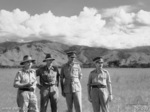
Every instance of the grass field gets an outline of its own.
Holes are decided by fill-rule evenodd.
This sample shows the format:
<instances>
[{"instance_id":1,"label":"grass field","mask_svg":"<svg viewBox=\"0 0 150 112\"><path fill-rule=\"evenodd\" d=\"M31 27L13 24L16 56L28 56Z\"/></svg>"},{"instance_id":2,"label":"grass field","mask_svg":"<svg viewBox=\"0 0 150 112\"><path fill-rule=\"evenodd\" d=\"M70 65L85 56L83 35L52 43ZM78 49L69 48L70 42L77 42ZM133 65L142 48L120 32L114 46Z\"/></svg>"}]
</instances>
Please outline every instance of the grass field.
<instances>
[{"instance_id":1,"label":"grass field","mask_svg":"<svg viewBox=\"0 0 150 112\"><path fill-rule=\"evenodd\" d=\"M143 100L149 104L150 100L150 69L141 69L117 68L119 69L114 68L112 69L107 69L110 73L112 81L113 92L114 98L113 102L110 103L110 112L130 112L134 111L128 104L132 103L132 99L133 101L137 96L141 96ZM13 108L17 107L16 103L16 99L17 89L13 88L13 82L15 75L18 70L19 69L0 69L0 91L1 89L0 96L0 112L15 112L17 111ZM82 98L83 108L83 112L93 112L91 104L88 102L87 93L87 83L89 72L93 69L83 69L83 78L81 83L82 85L82 93L83 97ZM66 103L64 98L63 98L60 93L59 104L58 103L59 108L59 112L65 112L66 108ZM37 90L38 101L38 103L40 98L39 95L39 90ZM138 112L149 112L150 110L148 111L135 111ZM50 109L48 104L48 111L46 112L50 112ZM147 109L146 107L145 110Z\"/></svg>"}]
</instances>

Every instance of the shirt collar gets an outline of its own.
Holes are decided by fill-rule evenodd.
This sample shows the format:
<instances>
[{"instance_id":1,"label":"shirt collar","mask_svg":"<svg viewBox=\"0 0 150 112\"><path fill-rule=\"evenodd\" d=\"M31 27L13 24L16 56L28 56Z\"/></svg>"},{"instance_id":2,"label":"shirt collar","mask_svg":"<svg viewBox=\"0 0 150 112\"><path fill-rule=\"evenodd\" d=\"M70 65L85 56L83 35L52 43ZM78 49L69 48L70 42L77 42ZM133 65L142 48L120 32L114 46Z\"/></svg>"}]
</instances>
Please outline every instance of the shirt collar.
<instances>
[{"instance_id":1,"label":"shirt collar","mask_svg":"<svg viewBox=\"0 0 150 112\"><path fill-rule=\"evenodd\" d=\"M49 69L46 65L44 68L46 70L54 70L54 67L52 65Z\"/></svg>"},{"instance_id":2,"label":"shirt collar","mask_svg":"<svg viewBox=\"0 0 150 112\"><path fill-rule=\"evenodd\" d=\"M27 70L23 68L22 71L28 73L32 72L31 71L31 69L27 69Z\"/></svg>"},{"instance_id":3,"label":"shirt collar","mask_svg":"<svg viewBox=\"0 0 150 112\"><path fill-rule=\"evenodd\" d=\"M67 65L69 66L73 66L76 62L68 62Z\"/></svg>"},{"instance_id":4,"label":"shirt collar","mask_svg":"<svg viewBox=\"0 0 150 112\"><path fill-rule=\"evenodd\" d=\"M95 69L95 73L98 73L97 70L98 69ZM103 73L103 69L101 69L102 74Z\"/></svg>"}]
</instances>

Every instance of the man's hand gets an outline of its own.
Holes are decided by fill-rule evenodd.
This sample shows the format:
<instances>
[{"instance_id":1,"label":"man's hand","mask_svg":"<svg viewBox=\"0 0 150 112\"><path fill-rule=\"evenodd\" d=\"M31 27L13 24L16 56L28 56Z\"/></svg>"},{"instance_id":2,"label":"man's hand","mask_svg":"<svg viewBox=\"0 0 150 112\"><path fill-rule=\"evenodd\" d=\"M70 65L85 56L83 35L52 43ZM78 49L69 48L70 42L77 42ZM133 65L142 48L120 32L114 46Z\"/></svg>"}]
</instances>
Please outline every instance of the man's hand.
<instances>
[{"instance_id":1,"label":"man's hand","mask_svg":"<svg viewBox=\"0 0 150 112\"><path fill-rule=\"evenodd\" d=\"M113 99L113 95L110 94L108 98L108 102L109 100L111 102Z\"/></svg>"},{"instance_id":2,"label":"man's hand","mask_svg":"<svg viewBox=\"0 0 150 112\"><path fill-rule=\"evenodd\" d=\"M31 87L34 83L35 82L30 82L26 84L25 83L25 87Z\"/></svg>"},{"instance_id":3,"label":"man's hand","mask_svg":"<svg viewBox=\"0 0 150 112\"><path fill-rule=\"evenodd\" d=\"M36 86L39 88L37 89L41 89L42 85L41 86L38 82Z\"/></svg>"},{"instance_id":4,"label":"man's hand","mask_svg":"<svg viewBox=\"0 0 150 112\"><path fill-rule=\"evenodd\" d=\"M92 101L91 96L88 96L88 99L91 103Z\"/></svg>"},{"instance_id":5,"label":"man's hand","mask_svg":"<svg viewBox=\"0 0 150 112\"><path fill-rule=\"evenodd\" d=\"M28 88L33 91L34 91L34 88L32 87Z\"/></svg>"},{"instance_id":6,"label":"man's hand","mask_svg":"<svg viewBox=\"0 0 150 112\"><path fill-rule=\"evenodd\" d=\"M65 97L65 93L63 92L62 91L62 96Z\"/></svg>"}]
</instances>

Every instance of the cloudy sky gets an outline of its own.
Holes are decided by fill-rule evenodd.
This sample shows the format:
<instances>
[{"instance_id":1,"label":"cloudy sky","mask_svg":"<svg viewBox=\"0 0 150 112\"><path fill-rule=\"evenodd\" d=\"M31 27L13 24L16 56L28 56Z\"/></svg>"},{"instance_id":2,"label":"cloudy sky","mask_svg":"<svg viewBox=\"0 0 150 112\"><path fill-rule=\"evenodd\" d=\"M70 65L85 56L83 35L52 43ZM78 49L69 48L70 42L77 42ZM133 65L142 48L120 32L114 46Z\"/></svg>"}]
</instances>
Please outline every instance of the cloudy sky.
<instances>
[{"instance_id":1,"label":"cloudy sky","mask_svg":"<svg viewBox=\"0 0 150 112\"><path fill-rule=\"evenodd\" d=\"M120 48L130 48L140 46L150 46L150 0L0 0L0 42L11 41L23 42L35 40L46 39L67 44L80 45L84 45L97 47Z\"/></svg>"}]
</instances>

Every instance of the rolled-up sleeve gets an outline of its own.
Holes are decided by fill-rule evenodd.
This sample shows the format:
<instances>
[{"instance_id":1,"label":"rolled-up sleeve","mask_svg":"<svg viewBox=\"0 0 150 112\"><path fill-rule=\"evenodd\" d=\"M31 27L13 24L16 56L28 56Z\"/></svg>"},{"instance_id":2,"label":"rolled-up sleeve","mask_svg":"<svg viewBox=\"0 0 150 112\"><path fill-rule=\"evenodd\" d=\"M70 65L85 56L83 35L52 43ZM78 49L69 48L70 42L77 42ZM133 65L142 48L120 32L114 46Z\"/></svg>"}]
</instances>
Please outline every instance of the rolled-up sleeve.
<instances>
[{"instance_id":1,"label":"rolled-up sleeve","mask_svg":"<svg viewBox=\"0 0 150 112\"><path fill-rule=\"evenodd\" d=\"M40 70L41 72L40 68L36 70L36 76L40 76L41 74Z\"/></svg>"},{"instance_id":2,"label":"rolled-up sleeve","mask_svg":"<svg viewBox=\"0 0 150 112\"><path fill-rule=\"evenodd\" d=\"M22 73L18 72L15 77L14 82L22 80L21 79L21 74Z\"/></svg>"},{"instance_id":3,"label":"rolled-up sleeve","mask_svg":"<svg viewBox=\"0 0 150 112\"><path fill-rule=\"evenodd\" d=\"M18 72L15 77L14 79L14 83L13 86L16 87L16 83L19 82L21 82L21 72Z\"/></svg>"},{"instance_id":4,"label":"rolled-up sleeve","mask_svg":"<svg viewBox=\"0 0 150 112\"><path fill-rule=\"evenodd\" d=\"M111 83L111 80L109 72L107 70L107 83Z\"/></svg>"},{"instance_id":5,"label":"rolled-up sleeve","mask_svg":"<svg viewBox=\"0 0 150 112\"><path fill-rule=\"evenodd\" d=\"M64 78L64 67L62 67L61 70L60 74L60 78Z\"/></svg>"},{"instance_id":6,"label":"rolled-up sleeve","mask_svg":"<svg viewBox=\"0 0 150 112\"><path fill-rule=\"evenodd\" d=\"M88 78L88 82L87 85L90 86L92 82L92 76L91 78L92 74L90 73Z\"/></svg>"},{"instance_id":7,"label":"rolled-up sleeve","mask_svg":"<svg viewBox=\"0 0 150 112\"><path fill-rule=\"evenodd\" d=\"M78 66L79 74L80 79L81 79L83 75L82 72L80 65Z\"/></svg>"}]
</instances>

